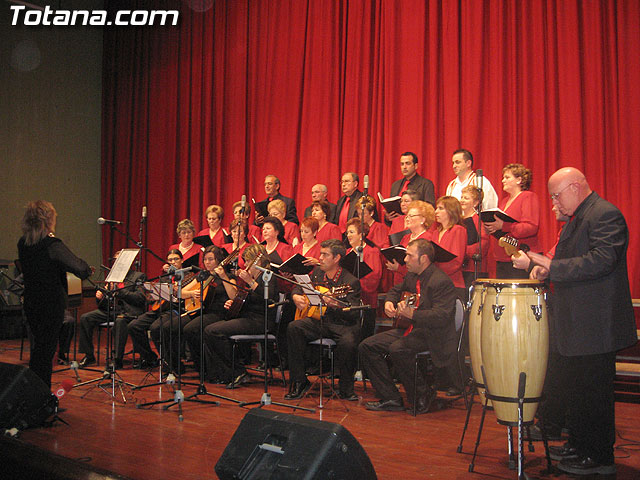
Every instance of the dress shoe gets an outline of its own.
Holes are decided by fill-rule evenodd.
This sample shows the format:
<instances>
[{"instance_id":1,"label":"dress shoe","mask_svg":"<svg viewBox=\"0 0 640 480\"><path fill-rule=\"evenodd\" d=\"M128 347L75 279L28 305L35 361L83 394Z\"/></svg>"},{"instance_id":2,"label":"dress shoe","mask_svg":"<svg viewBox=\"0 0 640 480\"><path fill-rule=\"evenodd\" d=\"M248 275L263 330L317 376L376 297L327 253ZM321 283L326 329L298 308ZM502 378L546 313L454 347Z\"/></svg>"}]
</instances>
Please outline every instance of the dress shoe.
<instances>
[{"instance_id":1,"label":"dress shoe","mask_svg":"<svg viewBox=\"0 0 640 480\"><path fill-rule=\"evenodd\" d=\"M157 358L155 359L143 359L138 362L136 366L136 368L141 369L145 369L145 370L157 367L158 365L158 360Z\"/></svg>"},{"instance_id":2,"label":"dress shoe","mask_svg":"<svg viewBox=\"0 0 640 480\"><path fill-rule=\"evenodd\" d=\"M367 402L365 406L366 410L379 411L400 411L404 410L403 402L402 398L399 399L383 400L372 402Z\"/></svg>"},{"instance_id":3,"label":"dress shoe","mask_svg":"<svg viewBox=\"0 0 640 480\"><path fill-rule=\"evenodd\" d=\"M249 382L250 381L250 377L248 373L247 372L243 372L237 376L229 383L228 383L226 388L230 389L238 387Z\"/></svg>"},{"instance_id":4,"label":"dress shoe","mask_svg":"<svg viewBox=\"0 0 640 480\"><path fill-rule=\"evenodd\" d=\"M79 366L81 367L85 367L96 364L96 360L95 357L87 355L79 362Z\"/></svg>"},{"instance_id":5,"label":"dress shoe","mask_svg":"<svg viewBox=\"0 0 640 480\"><path fill-rule=\"evenodd\" d=\"M358 401L359 399L358 394L357 396L354 392L350 393L339 392L338 397L341 399L348 401Z\"/></svg>"},{"instance_id":6,"label":"dress shoe","mask_svg":"<svg viewBox=\"0 0 640 480\"><path fill-rule=\"evenodd\" d=\"M453 386L450 386L447 390L445 394L446 396L451 397L455 397L460 396L462 395L462 391L458 388Z\"/></svg>"},{"instance_id":7,"label":"dress shoe","mask_svg":"<svg viewBox=\"0 0 640 480\"><path fill-rule=\"evenodd\" d=\"M426 413L428 412L437 396L437 390L433 388L428 388L426 393L415 400L415 411L416 415ZM410 412L413 413L413 408Z\"/></svg>"},{"instance_id":8,"label":"dress shoe","mask_svg":"<svg viewBox=\"0 0 640 480\"><path fill-rule=\"evenodd\" d=\"M557 461L561 461L567 459L575 459L579 456L576 449L572 447L567 443L562 446L549 446L549 452L550 458Z\"/></svg>"},{"instance_id":9,"label":"dress shoe","mask_svg":"<svg viewBox=\"0 0 640 480\"><path fill-rule=\"evenodd\" d=\"M614 475L616 472L615 464L605 465L599 463L588 457L577 457L575 458L566 458L560 461L557 466L562 471L576 475L593 475L597 474L606 475Z\"/></svg>"},{"instance_id":10,"label":"dress shoe","mask_svg":"<svg viewBox=\"0 0 640 480\"><path fill-rule=\"evenodd\" d=\"M524 438L525 441L542 441L542 429L539 422L534 425L528 428L528 433L529 434L525 433ZM559 441L562 439L562 435L563 431L559 428L550 426L545 426L545 433L548 441Z\"/></svg>"},{"instance_id":11,"label":"dress shoe","mask_svg":"<svg viewBox=\"0 0 640 480\"><path fill-rule=\"evenodd\" d=\"M294 382L291 387L290 391L283 397L287 400L294 400L302 398L306 392L311 388L311 384L306 378L304 382Z\"/></svg>"}]
</instances>

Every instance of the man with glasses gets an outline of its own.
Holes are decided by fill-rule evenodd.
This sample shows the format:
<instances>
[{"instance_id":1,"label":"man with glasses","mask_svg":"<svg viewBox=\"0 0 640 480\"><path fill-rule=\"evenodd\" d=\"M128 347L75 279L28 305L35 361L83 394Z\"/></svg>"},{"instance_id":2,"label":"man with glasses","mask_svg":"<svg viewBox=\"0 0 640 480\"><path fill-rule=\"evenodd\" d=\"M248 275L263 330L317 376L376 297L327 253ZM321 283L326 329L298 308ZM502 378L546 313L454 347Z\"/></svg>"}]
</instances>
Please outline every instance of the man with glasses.
<instances>
[{"instance_id":1,"label":"man with glasses","mask_svg":"<svg viewBox=\"0 0 640 480\"><path fill-rule=\"evenodd\" d=\"M593 192L581 171L568 166L557 171L549 178L548 186L552 203L560 214L569 218L561 232L553 258L531 252L526 255L537 265L532 270L532 277L542 279L548 278L554 286L550 331L551 349L558 351L557 366L560 377L564 379L564 391L559 393L565 396L570 407L568 414L569 441L562 447L556 447L552 452L554 458L559 460L558 469L578 475L615 474L613 447L615 440L614 382L616 352L637 342L636 330L628 278L626 257L629 235L625 220L619 209Z\"/></svg>"}]
</instances>

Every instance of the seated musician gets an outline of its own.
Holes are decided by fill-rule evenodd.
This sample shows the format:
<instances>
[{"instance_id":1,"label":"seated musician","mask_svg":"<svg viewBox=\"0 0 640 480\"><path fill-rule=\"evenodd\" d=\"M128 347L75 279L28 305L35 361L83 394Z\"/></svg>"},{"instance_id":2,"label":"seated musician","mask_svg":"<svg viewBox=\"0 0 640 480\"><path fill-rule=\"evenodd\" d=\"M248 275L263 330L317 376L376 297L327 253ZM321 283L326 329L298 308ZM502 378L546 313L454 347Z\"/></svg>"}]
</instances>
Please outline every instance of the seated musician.
<instances>
[{"instance_id":1,"label":"seated musician","mask_svg":"<svg viewBox=\"0 0 640 480\"><path fill-rule=\"evenodd\" d=\"M236 387L249 382L249 376L244 366L237 361L232 371L232 347L228 338L233 335L242 334L260 334L264 332L264 312L265 310L263 273L253 265L266 267L270 264L264 245L252 244L242 253L247 268L238 271L237 281L238 285L237 291L228 291L229 299L224 306L232 317L227 320L209 325L204 332L204 342L207 377L212 381L229 382L227 388ZM274 287L276 283L272 280L269 284L269 299L276 303L278 296L278 291ZM274 331L276 309L269 309L268 326L270 331Z\"/></svg>"},{"instance_id":2,"label":"seated musician","mask_svg":"<svg viewBox=\"0 0 640 480\"><path fill-rule=\"evenodd\" d=\"M178 249L181 253L183 257L183 262L184 266L188 266L193 265L197 266L199 261L199 254L201 251L201 246L193 242L196 231L193 222L189 219L183 219L178 224L176 230L181 242L171 245L168 249Z\"/></svg>"},{"instance_id":3,"label":"seated musician","mask_svg":"<svg viewBox=\"0 0 640 480\"><path fill-rule=\"evenodd\" d=\"M222 226L222 222L224 218L224 209L218 205L209 205L205 211L205 216L208 226L208 227L198 232L197 236L201 236L208 235L215 246L222 247L226 240L227 233Z\"/></svg>"},{"instance_id":4,"label":"seated musician","mask_svg":"<svg viewBox=\"0 0 640 480\"><path fill-rule=\"evenodd\" d=\"M157 355L151 348L148 338L148 330L160 317L164 313L169 309L169 302L164 300L156 300L150 307L149 311L140 315L135 319L129 323L128 329L132 342L134 350L139 354L140 358L139 366L142 368L150 368L156 366L158 361ZM162 268L164 273L168 272L170 265L177 269L181 269L183 257L179 249L170 249L167 255L167 262ZM175 311L176 315L178 311L176 307Z\"/></svg>"},{"instance_id":5,"label":"seated musician","mask_svg":"<svg viewBox=\"0 0 640 480\"><path fill-rule=\"evenodd\" d=\"M367 402L366 408L375 411L400 411L404 409L403 399L395 384L387 359L389 358L406 391L409 403L415 402L417 413L427 413L437 393L419 372L418 383L414 384L414 363L416 353L429 350L435 366L444 370L455 384L459 383L456 357L457 341L454 321L456 294L455 288L450 278L433 263L435 255L433 246L429 240L417 239L408 244L405 260L408 271L402 283L393 287L387 294L384 312L390 317L406 317L410 323L408 328L397 328L374 335L364 340L358 347L362 367L367 373L380 401ZM411 302L401 299L403 291L419 295L416 308L411 306ZM417 397L412 399L413 391L417 391Z\"/></svg>"},{"instance_id":6,"label":"seated musician","mask_svg":"<svg viewBox=\"0 0 640 480\"><path fill-rule=\"evenodd\" d=\"M338 303L335 298L325 297L324 302L327 308L321 319L309 317L294 321L287 326L288 356L290 372L290 391L284 398L289 400L301 398L311 386L305 375L304 354L308 343L321 337L333 339L337 344L335 351L335 365L340 374L339 387L339 397L352 401L359 400L354 391L354 375L356 367L356 358L357 346L360 336L359 311L343 312L343 303ZM341 241L334 239L324 241L321 245L320 265L314 269L310 276L314 285L326 287L349 286L351 290L340 300L349 305L360 304L360 283L358 279L340 267L339 263L346 253L345 247ZM310 302L299 286L293 290L293 300L298 310L305 311Z\"/></svg>"},{"instance_id":7,"label":"seated musician","mask_svg":"<svg viewBox=\"0 0 640 480\"><path fill-rule=\"evenodd\" d=\"M78 325L79 352L84 353L85 357L80 362L81 367L92 365L97 362L94 354L93 337L94 328L102 323L116 319L113 328L113 333L115 354L113 359L116 370L122 368L122 361L128 333L127 324L143 312L146 305L146 298L142 284L146 276L142 273L131 270L126 274L125 281L121 284L113 286L118 290L115 294L115 311L109 312L113 316L108 319L108 298L101 290L97 290L95 294L98 309L83 314L80 318ZM114 256L114 260L119 256L120 250Z\"/></svg>"},{"instance_id":8,"label":"seated musician","mask_svg":"<svg viewBox=\"0 0 640 480\"><path fill-rule=\"evenodd\" d=\"M199 274L196 280L183 289L182 296L185 300L185 311L180 318L180 322L174 322L171 334L169 329L171 324L168 320L163 323L163 336L166 346L170 337L171 358L179 358L180 353L177 330L179 325L183 326L183 338L189 347L195 368L199 371L200 367L200 350L201 342L200 317L200 289L202 280L204 288L203 315L202 320L203 328L223 320L223 307L228 298L228 292L235 293L234 287L222 280L231 281L224 269L223 261L228 257L225 251L215 246L208 246L203 253L204 271ZM152 339L154 336L154 330L152 326Z\"/></svg>"},{"instance_id":9,"label":"seated musician","mask_svg":"<svg viewBox=\"0 0 640 480\"><path fill-rule=\"evenodd\" d=\"M286 204L282 200L276 199L268 203L267 207L269 215L279 219L283 225L284 229L284 237L288 244L294 247L300 242L300 234L299 227L296 223L287 221L285 217L287 210Z\"/></svg>"},{"instance_id":10,"label":"seated musician","mask_svg":"<svg viewBox=\"0 0 640 480\"><path fill-rule=\"evenodd\" d=\"M365 338L373 334L375 327L375 320L378 297L378 289L382 275L382 263L379 250L364 242L362 224L359 218L352 218L347 223L346 236L351 248L347 249L347 254L355 249L357 253L361 248L363 261L370 267L372 271L366 275L360 277L360 281L362 294L361 294L364 304L372 306L371 310L365 310L362 325L362 338Z\"/></svg>"}]
</instances>

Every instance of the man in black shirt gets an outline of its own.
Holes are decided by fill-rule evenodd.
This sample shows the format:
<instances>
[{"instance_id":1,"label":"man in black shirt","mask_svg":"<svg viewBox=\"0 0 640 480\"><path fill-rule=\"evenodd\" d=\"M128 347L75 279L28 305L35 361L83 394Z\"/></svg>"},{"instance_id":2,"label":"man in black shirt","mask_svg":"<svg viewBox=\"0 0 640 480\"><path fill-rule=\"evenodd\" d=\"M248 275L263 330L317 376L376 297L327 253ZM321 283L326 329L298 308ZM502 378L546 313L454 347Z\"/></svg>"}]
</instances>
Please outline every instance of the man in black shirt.
<instances>
[{"instance_id":1,"label":"man in black shirt","mask_svg":"<svg viewBox=\"0 0 640 480\"><path fill-rule=\"evenodd\" d=\"M354 378L357 348L360 332L359 311L344 312L342 303L338 303L334 298L325 297L324 302L327 307L321 319L309 317L291 322L287 327L288 354L290 373L290 390L284 399L291 400L301 398L311 385L305 375L304 353L309 342L321 337L333 339L337 344L335 348L335 361L337 369L340 373L339 388L339 398L354 401L358 399L354 392ZM346 253L345 247L339 240L331 239L321 243L320 264L311 274L311 280L314 285L329 288L347 286L348 293L341 300L350 305L360 304L360 281L338 264ZM309 301L299 286L292 291L292 299L299 310L304 311L309 305Z\"/></svg>"},{"instance_id":2,"label":"man in black shirt","mask_svg":"<svg viewBox=\"0 0 640 480\"><path fill-rule=\"evenodd\" d=\"M396 181L391 185L390 197L401 196L404 191L411 190L418 192L418 199L426 201L435 207L435 193L433 181L419 175L417 171L418 158L416 154L412 152L406 152L401 155L400 160L401 171L404 177ZM388 225L398 214L395 213L391 214L385 213L385 219Z\"/></svg>"}]
</instances>

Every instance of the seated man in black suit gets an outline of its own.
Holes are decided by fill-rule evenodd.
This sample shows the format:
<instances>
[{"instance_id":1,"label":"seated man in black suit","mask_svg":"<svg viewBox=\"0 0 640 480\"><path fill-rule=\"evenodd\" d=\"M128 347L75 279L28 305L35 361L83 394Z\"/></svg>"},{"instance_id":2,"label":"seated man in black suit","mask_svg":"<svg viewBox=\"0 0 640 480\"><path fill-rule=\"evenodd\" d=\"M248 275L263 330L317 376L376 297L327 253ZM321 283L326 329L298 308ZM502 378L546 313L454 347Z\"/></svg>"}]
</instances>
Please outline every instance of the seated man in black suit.
<instances>
[{"instance_id":1,"label":"seated man in black suit","mask_svg":"<svg viewBox=\"0 0 640 480\"><path fill-rule=\"evenodd\" d=\"M426 383L426 378L418 376L418 384L414 383L414 362L416 353L429 350L435 367L443 369L454 383L459 383L456 367L457 342L454 317L455 313L456 291L451 279L433 263L435 255L433 245L426 239L415 239L408 244L405 260L408 271L402 283L394 286L387 295L385 303L385 312L391 319L398 315L407 318L410 323L408 328L397 328L377 334L366 339L359 346L361 364L381 400L365 404L367 409L377 411L400 411L404 409L402 396L396 387L387 362L387 355L391 360L408 396L409 403L415 403L417 413L426 413L438 392ZM418 294L417 307L409 305L407 301L400 301L403 292ZM411 398L414 391L418 392L416 398Z\"/></svg>"},{"instance_id":2,"label":"seated man in black suit","mask_svg":"<svg viewBox=\"0 0 640 480\"><path fill-rule=\"evenodd\" d=\"M340 374L339 393L340 398L354 401L359 399L354 392L354 377L356 366L357 346L360 334L359 311L343 312L343 304L330 297L325 297L324 302L328 306L321 320L309 317L291 322L287 329L288 355L290 371L290 390L284 399L291 400L301 398L311 386L305 375L304 353L309 342L321 337L333 339L337 344L335 348L335 365ZM360 281L340 266L339 262L346 254L346 249L343 243L333 238L321 243L320 264L310 275L312 283L317 286L331 287L348 286L350 291L340 300L350 305L360 304ZM304 311L310 302L299 286L292 291L292 299L299 310Z\"/></svg>"},{"instance_id":3,"label":"seated man in black suit","mask_svg":"<svg viewBox=\"0 0 640 480\"><path fill-rule=\"evenodd\" d=\"M146 278L144 273L129 270L122 285L114 285L116 290L115 297L115 312L110 312L116 320L113 329L114 347L115 351L114 364L116 369L122 368L122 360L128 334L128 322L142 314L146 306L146 296L144 290L143 283ZM79 340L79 352L84 353L85 357L80 362L81 367L95 364L96 360L94 355L93 338L93 331L96 326L109 320L107 313L108 299L101 290L97 290L95 295L98 308L82 315L80 319L78 328ZM120 252L116 252L113 258L117 258Z\"/></svg>"}]
</instances>

